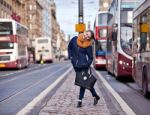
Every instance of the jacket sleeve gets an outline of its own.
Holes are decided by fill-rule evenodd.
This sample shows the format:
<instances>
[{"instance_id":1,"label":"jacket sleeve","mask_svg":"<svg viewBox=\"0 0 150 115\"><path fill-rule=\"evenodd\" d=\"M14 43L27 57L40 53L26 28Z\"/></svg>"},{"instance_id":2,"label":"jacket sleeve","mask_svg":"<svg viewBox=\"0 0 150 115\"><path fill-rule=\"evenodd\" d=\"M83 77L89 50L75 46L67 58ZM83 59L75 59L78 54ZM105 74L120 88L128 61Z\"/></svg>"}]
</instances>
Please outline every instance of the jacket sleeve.
<instances>
[{"instance_id":1,"label":"jacket sleeve","mask_svg":"<svg viewBox=\"0 0 150 115\"><path fill-rule=\"evenodd\" d=\"M93 60L93 50L91 45L87 50L88 60L88 66L90 67L91 64Z\"/></svg>"},{"instance_id":2,"label":"jacket sleeve","mask_svg":"<svg viewBox=\"0 0 150 115\"><path fill-rule=\"evenodd\" d=\"M72 41L74 40L71 40L68 45L68 58L71 59L72 57Z\"/></svg>"}]
</instances>

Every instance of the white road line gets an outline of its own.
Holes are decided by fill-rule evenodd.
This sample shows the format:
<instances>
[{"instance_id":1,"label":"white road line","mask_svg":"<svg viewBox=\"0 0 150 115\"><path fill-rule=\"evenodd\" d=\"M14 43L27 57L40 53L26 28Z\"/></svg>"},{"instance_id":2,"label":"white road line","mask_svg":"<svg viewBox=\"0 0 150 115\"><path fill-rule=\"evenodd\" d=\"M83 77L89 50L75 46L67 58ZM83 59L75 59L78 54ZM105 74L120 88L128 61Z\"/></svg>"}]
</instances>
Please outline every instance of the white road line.
<instances>
[{"instance_id":1,"label":"white road line","mask_svg":"<svg viewBox=\"0 0 150 115\"><path fill-rule=\"evenodd\" d=\"M19 72L12 72L14 73L5 74L0 76L1 77L3 77L8 76Z\"/></svg>"},{"instance_id":2,"label":"white road line","mask_svg":"<svg viewBox=\"0 0 150 115\"><path fill-rule=\"evenodd\" d=\"M13 94L15 95L10 96L8 100L8 97L6 101L5 99L3 102L8 101L14 97L30 89L35 86L48 79L52 76L60 71L61 71L65 68L67 68L65 67L63 68L61 68L47 76L42 79L31 85L16 93Z\"/></svg>"},{"instance_id":3,"label":"white road line","mask_svg":"<svg viewBox=\"0 0 150 115\"><path fill-rule=\"evenodd\" d=\"M3 77L11 75L22 72L34 69L38 68L40 65L37 65L36 67L25 69L19 70L15 72L13 72L6 74L0 76L1 77Z\"/></svg>"},{"instance_id":4,"label":"white road line","mask_svg":"<svg viewBox=\"0 0 150 115\"><path fill-rule=\"evenodd\" d=\"M3 77L11 75L22 72L28 71L29 70L30 71L38 68L38 67L47 65L49 64L39 64L41 65L38 64L34 67L29 67L26 69L19 70L15 72L7 73L9 74L0 75L0 77Z\"/></svg>"},{"instance_id":5,"label":"white road line","mask_svg":"<svg viewBox=\"0 0 150 115\"><path fill-rule=\"evenodd\" d=\"M128 105L121 97L108 83L97 70L96 72L101 80L105 86L114 97L120 105L123 111L128 115L136 115L136 114Z\"/></svg>"},{"instance_id":6,"label":"white road line","mask_svg":"<svg viewBox=\"0 0 150 115\"><path fill-rule=\"evenodd\" d=\"M63 74L52 84L46 89L42 92L35 98L29 103L21 110L15 115L25 115L30 113L30 112L38 103L39 102L46 97L47 94L54 88L55 88L58 83L65 77L66 77L66 76L72 69L72 67L70 68Z\"/></svg>"},{"instance_id":7,"label":"white road line","mask_svg":"<svg viewBox=\"0 0 150 115\"><path fill-rule=\"evenodd\" d=\"M5 83L11 82L15 80L20 79L22 77L26 76L37 73L38 72L40 71L38 70L33 70L35 71L31 71L28 73L24 74L20 77L11 78L5 81L1 82L0 81L0 85L3 84L7 84ZM57 66L59 65L54 65L46 68L42 68L41 67L40 72L42 71L46 71L44 70L50 69L56 66Z\"/></svg>"}]
</instances>

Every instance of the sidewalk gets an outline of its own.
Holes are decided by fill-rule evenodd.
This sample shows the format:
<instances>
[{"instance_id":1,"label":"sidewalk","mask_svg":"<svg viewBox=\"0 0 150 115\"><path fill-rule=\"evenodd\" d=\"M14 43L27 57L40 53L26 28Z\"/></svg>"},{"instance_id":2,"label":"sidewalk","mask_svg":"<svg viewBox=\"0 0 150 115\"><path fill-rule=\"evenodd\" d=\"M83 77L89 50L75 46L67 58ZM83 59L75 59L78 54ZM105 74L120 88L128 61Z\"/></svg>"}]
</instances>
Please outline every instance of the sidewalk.
<instances>
[{"instance_id":1,"label":"sidewalk","mask_svg":"<svg viewBox=\"0 0 150 115\"><path fill-rule=\"evenodd\" d=\"M39 115L112 115L109 112L109 110L103 96L101 91L100 91L96 82L95 87L95 88L97 92L100 96L100 99L97 105L95 106L93 106L93 98L91 94L88 90L85 91L85 95L83 101L82 107L81 108L77 108L77 103L79 91L79 87L74 85L75 73L73 70L68 77L62 85L56 92L52 97L47 103L45 107L39 112Z\"/></svg>"}]
</instances>

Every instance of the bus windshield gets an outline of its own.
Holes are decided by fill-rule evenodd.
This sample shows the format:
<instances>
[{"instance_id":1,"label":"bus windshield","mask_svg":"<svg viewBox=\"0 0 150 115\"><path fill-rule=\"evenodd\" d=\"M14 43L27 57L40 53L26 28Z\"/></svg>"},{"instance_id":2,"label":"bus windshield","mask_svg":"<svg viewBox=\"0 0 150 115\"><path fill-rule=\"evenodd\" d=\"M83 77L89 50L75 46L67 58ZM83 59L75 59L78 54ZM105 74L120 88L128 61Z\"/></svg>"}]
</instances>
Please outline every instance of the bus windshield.
<instances>
[{"instance_id":1,"label":"bus windshield","mask_svg":"<svg viewBox=\"0 0 150 115\"><path fill-rule=\"evenodd\" d=\"M11 35L12 33L12 22L0 22L0 36Z\"/></svg>"},{"instance_id":2,"label":"bus windshield","mask_svg":"<svg viewBox=\"0 0 150 115\"><path fill-rule=\"evenodd\" d=\"M48 39L40 39L39 38L38 43L48 43Z\"/></svg>"},{"instance_id":3,"label":"bus windshield","mask_svg":"<svg viewBox=\"0 0 150 115\"><path fill-rule=\"evenodd\" d=\"M107 20L108 14L106 13L102 13L98 15L98 24L99 26L103 26L107 25Z\"/></svg>"},{"instance_id":4,"label":"bus windshield","mask_svg":"<svg viewBox=\"0 0 150 115\"><path fill-rule=\"evenodd\" d=\"M104 55L105 55L106 49L106 40L99 40L97 41L96 42L96 46L95 44L96 50L96 54L97 56Z\"/></svg>"},{"instance_id":5,"label":"bus windshield","mask_svg":"<svg viewBox=\"0 0 150 115\"><path fill-rule=\"evenodd\" d=\"M14 43L10 42L0 42L0 49L13 49L14 47Z\"/></svg>"},{"instance_id":6,"label":"bus windshield","mask_svg":"<svg viewBox=\"0 0 150 115\"><path fill-rule=\"evenodd\" d=\"M132 32L133 34L132 30L133 32L132 27L132 11L124 10L126 11L121 11L121 41L120 39L122 50L123 48L123 51L129 55L131 55L132 45Z\"/></svg>"},{"instance_id":7,"label":"bus windshield","mask_svg":"<svg viewBox=\"0 0 150 115\"><path fill-rule=\"evenodd\" d=\"M100 39L102 37L107 37L107 29L106 28L102 28L98 31L100 31L99 34Z\"/></svg>"}]
</instances>

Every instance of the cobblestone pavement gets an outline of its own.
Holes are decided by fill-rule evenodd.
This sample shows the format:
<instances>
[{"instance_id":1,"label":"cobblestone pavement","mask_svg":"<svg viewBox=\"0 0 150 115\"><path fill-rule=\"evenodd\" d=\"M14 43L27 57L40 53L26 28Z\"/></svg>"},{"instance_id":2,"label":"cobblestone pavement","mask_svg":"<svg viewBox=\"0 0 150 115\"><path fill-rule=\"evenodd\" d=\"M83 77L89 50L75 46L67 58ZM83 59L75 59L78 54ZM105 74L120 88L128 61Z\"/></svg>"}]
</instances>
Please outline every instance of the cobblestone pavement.
<instances>
[{"instance_id":1,"label":"cobblestone pavement","mask_svg":"<svg viewBox=\"0 0 150 115\"><path fill-rule=\"evenodd\" d=\"M90 92L91 91L86 90L85 93L84 100L83 98L83 103L81 108L77 108L77 102L79 90L79 87L74 85L75 73L73 70L66 80L47 103L45 107L39 112L39 115L110 115L106 104L104 98L103 98L101 93L99 89L98 88L97 84L95 84L95 88L97 92L100 96L101 97L100 100L96 106L93 106L93 98Z\"/></svg>"}]
</instances>

